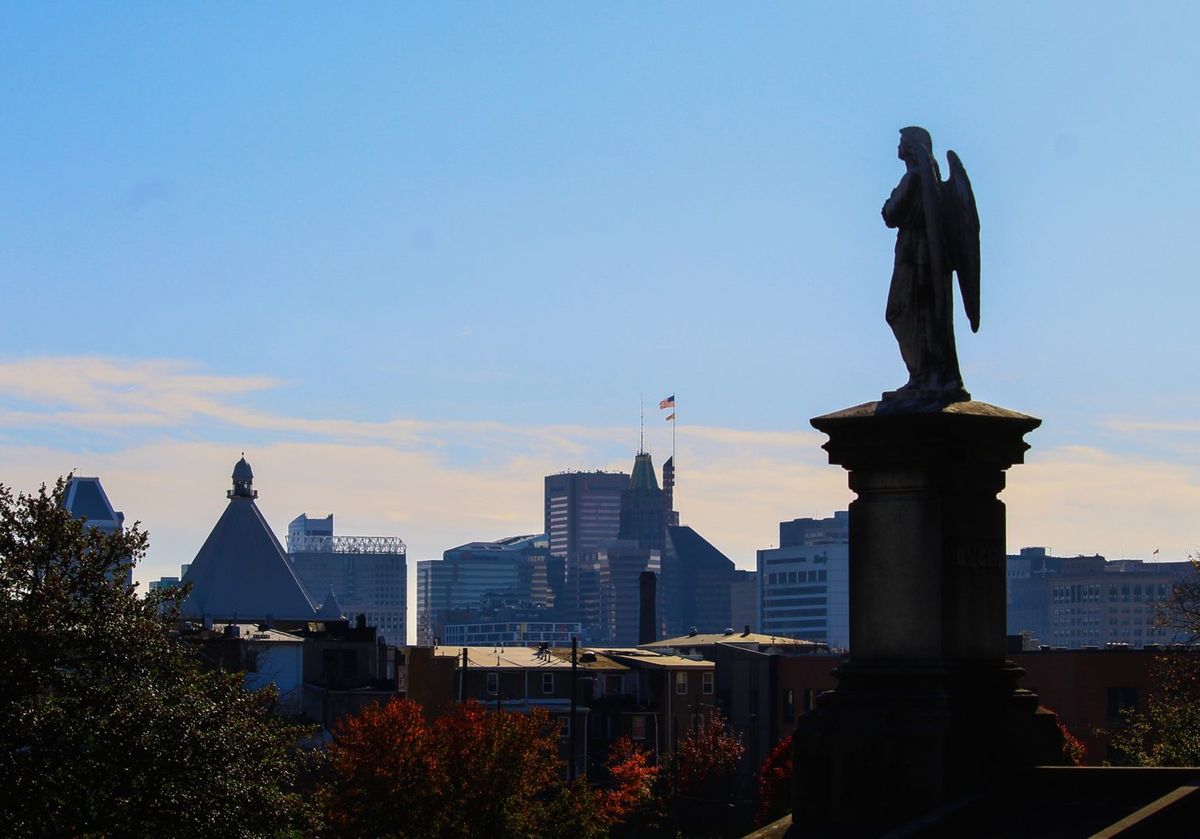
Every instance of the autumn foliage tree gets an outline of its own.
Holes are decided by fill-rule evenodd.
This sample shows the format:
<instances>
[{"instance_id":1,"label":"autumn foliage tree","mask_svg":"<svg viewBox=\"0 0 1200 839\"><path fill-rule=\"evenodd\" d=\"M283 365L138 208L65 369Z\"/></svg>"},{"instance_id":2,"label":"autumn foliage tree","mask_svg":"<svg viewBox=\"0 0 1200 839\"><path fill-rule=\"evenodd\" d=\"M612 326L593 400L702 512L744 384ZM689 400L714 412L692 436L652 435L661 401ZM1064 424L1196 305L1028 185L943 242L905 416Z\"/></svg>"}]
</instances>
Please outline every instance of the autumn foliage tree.
<instances>
[{"instance_id":1,"label":"autumn foliage tree","mask_svg":"<svg viewBox=\"0 0 1200 839\"><path fill-rule=\"evenodd\" d=\"M476 702L456 706L452 713L428 723L418 703L394 698L386 705L369 707L339 722L328 754L334 777L326 792L327 821L335 830L357 836L436 837L476 836L519 837L541 835L547 818L547 794L556 785L558 765L558 728L548 713L539 709L530 714L488 713Z\"/></svg>"},{"instance_id":2,"label":"autumn foliage tree","mask_svg":"<svg viewBox=\"0 0 1200 839\"><path fill-rule=\"evenodd\" d=\"M759 804L755 819L757 825L765 825L780 818L791 811L791 785L793 774L793 737L789 735L778 743L763 763L759 773Z\"/></svg>"},{"instance_id":3,"label":"autumn foliage tree","mask_svg":"<svg viewBox=\"0 0 1200 839\"><path fill-rule=\"evenodd\" d=\"M417 702L393 698L388 704L371 706L337 724L328 754L332 776L322 795L328 826L341 835L399 837L567 837L585 839L606 835L610 827L623 822L650 799L658 769L649 763L649 754L624 737L615 744L606 763L612 783L597 790L581 780L567 786L562 779L563 762L559 756L559 728L548 713L538 708L527 714L490 712L474 701L456 706L450 713L428 722Z\"/></svg>"},{"instance_id":4,"label":"autumn foliage tree","mask_svg":"<svg viewBox=\"0 0 1200 839\"><path fill-rule=\"evenodd\" d=\"M713 710L683 738L679 745L678 754L677 786L681 792L691 795L701 795L722 790L734 773L745 749L741 739L730 730L725 719L719 711Z\"/></svg>"},{"instance_id":5,"label":"autumn foliage tree","mask_svg":"<svg viewBox=\"0 0 1200 839\"><path fill-rule=\"evenodd\" d=\"M651 764L649 752L633 743L629 737L622 737L612 745L606 765L612 780L611 787L597 791L598 814L601 820L610 825L624 823L639 810L651 803L659 773L659 767Z\"/></svg>"},{"instance_id":6,"label":"autumn foliage tree","mask_svg":"<svg viewBox=\"0 0 1200 839\"><path fill-rule=\"evenodd\" d=\"M733 797L735 772L745 750L742 740L731 731L724 717L714 709L680 741L678 749L674 799L676 818L686 836L720 835L731 827L730 805Z\"/></svg>"}]
</instances>

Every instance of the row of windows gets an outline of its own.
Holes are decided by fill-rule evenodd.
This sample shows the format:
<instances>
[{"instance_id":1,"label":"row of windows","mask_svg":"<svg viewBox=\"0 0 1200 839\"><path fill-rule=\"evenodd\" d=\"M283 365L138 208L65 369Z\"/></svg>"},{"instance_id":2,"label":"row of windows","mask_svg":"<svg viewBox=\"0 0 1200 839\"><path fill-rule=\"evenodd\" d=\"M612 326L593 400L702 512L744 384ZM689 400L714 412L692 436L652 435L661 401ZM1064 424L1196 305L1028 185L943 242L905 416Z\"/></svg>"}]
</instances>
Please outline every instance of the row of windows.
<instances>
[{"instance_id":1,"label":"row of windows","mask_svg":"<svg viewBox=\"0 0 1200 839\"><path fill-rule=\"evenodd\" d=\"M823 628L827 625L825 620L798 620L792 619L772 620L768 620L764 621L765 625L764 630L769 631L774 629L779 630L784 634L800 629L811 628Z\"/></svg>"},{"instance_id":2,"label":"row of windows","mask_svg":"<svg viewBox=\"0 0 1200 839\"><path fill-rule=\"evenodd\" d=\"M487 694L496 695L499 691L499 672L490 670L487 674ZM553 694L555 673L542 673L541 688L543 694Z\"/></svg>"},{"instance_id":3,"label":"row of windows","mask_svg":"<svg viewBox=\"0 0 1200 839\"><path fill-rule=\"evenodd\" d=\"M680 695L688 693L689 674L685 671L675 671L675 692ZM707 695L713 693L713 683L714 674L710 671L701 672L702 680L702 693Z\"/></svg>"},{"instance_id":4,"label":"row of windows","mask_svg":"<svg viewBox=\"0 0 1200 839\"><path fill-rule=\"evenodd\" d=\"M826 596L806 597L792 597L769 597L764 605L769 611L772 607L793 606L823 606L827 604L828 599Z\"/></svg>"},{"instance_id":5,"label":"row of windows","mask_svg":"<svg viewBox=\"0 0 1200 839\"><path fill-rule=\"evenodd\" d=\"M769 617L774 618L813 617L823 617L827 616L827 608L821 607L819 608L802 608L780 609L769 609L766 613Z\"/></svg>"},{"instance_id":6,"label":"row of windows","mask_svg":"<svg viewBox=\"0 0 1200 839\"><path fill-rule=\"evenodd\" d=\"M687 671L675 671L675 692L682 695L688 693L689 675ZM486 677L486 688L488 694L495 695L499 692L499 671L488 671ZM543 694L553 694L555 689L555 673L542 673L541 678L541 689ZM706 671L701 673L702 680L701 687L703 694L710 695L714 692L714 675L712 671ZM620 676L609 676L606 680L606 690L613 692L620 692Z\"/></svg>"},{"instance_id":7,"label":"row of windows","mask_svg":"<svg viewBox=\"0 0 1200 839\"><path fill-rule=\"evenodd\" d=\"M774 572L767 575L767 584L772 586L810 582L827 582L827 570L822 570Z\"/></svg>"}]
</instances>

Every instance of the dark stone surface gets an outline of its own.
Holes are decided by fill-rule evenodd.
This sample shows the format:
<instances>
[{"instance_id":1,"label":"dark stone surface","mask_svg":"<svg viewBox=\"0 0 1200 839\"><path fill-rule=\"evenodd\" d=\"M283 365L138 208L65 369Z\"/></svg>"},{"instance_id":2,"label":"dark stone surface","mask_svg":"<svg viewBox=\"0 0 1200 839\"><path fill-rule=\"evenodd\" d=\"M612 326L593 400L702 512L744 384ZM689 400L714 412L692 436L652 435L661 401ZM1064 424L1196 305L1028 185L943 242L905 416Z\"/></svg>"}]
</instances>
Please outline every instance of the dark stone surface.
<instances>
[{"instance_id":1,"label":"dark stone surface","mask_svg":"<svg viewBox=\"0 0 1200 839\"><path fill-rule=\"evenodd\" d=\"M1004 488L1006 468L1021 462L1028 447L1022 437L1041 423L1037 418L982 403L958 402L934 410L881 412L879 403L868 403L811 420L815 428L828 434L829 460L848 469L850 487L858 496L850 505L850 659L835 671L838 688L821 696L816 710L802 718L796 734L796 824L862 831L864 836L907 821L963 795L990 787L1031 766L1061 761L1062 741L1051 715L1038 712L1037 696L1016 687L1022 670L1005 660L1005 509L997 495Z\"/></svg>"}]
</instances>

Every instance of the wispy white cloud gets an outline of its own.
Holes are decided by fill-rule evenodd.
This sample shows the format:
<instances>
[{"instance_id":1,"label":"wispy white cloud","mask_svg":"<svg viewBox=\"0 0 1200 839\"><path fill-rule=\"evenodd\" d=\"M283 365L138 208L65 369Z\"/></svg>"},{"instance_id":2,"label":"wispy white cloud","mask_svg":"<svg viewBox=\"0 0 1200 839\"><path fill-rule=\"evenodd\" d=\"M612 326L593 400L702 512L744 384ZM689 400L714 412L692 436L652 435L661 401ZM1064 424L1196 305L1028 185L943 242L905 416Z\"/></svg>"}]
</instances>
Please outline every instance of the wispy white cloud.
<instances>
[{"instance_id":1,"label":"wispy white cloud","mask_svg":"<svg viewBox=\"0 0 1200 839\"><path fill-rule=\"evenodd\" d=\"M230 470L239 453L212 429L214 419L232 428L263 432L270 442L246 453L255 467L262 509L278 532L299 512L335 512L341 532L400 535L410 544L410 560L438 557L445 548L466 541L542 529L542 477L572 466L629 468L630 429L566 424L528 427L492 421L442 422L407 416L379 422L291 416L246 406L244 399L282 385L269 377L223 377L174 361L133 362L87 357L11 361L0 364L0 425L9 441L0 448L0 481L26 489L72 469L102 476L115 503L152 530L152 555L142 579L173 573L197 551L224 505ZM1200 507L1200 478L1195 467L1167 457L1134 456L1078 446L1039 451L1035 435L1027 465L1013 467L1006 492L1010 545L1048 544L1058 551L1144 556L1161 547L1161 558L1180 558L1200 544L1194 511ZM801 516L826 516L850 502L844 470L830 465L820 447L825 437L809 429L755 430L684 426L679 432L677 506L685 520L744 567L752 567L755 550L775 543L779 521ZM48 424L89 432L77 443L39 444L35 430ZM100 428L120 435L117 444L96 452L86 442Z\"/></svg>"}]
</instances>

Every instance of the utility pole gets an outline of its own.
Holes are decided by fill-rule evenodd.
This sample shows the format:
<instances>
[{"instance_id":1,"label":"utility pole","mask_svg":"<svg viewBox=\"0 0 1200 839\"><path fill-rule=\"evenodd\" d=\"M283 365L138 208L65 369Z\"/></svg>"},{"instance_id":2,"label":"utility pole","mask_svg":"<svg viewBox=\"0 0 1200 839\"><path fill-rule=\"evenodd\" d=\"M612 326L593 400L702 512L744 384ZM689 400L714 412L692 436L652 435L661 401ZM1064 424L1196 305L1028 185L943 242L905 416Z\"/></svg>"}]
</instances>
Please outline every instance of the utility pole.
<instances>
[{"instance_id":1,"label":"utility pole","mask_svg":"<svg viewBox=\"0 0 1200 839\"><path fill-rule=\"evenodd\" d=\"M459 690L459 699L460 703L465 703L466 697L466 683L468 663L468 648L464 647L462 650L462 663Z\"/></svg>"},{"instance_id":2,"label":"utility pole","mask_svg":"<svg viewBox=\"0 0 1200 839\"><path fill-rule=\"evenodd\" d=\"M576 712L577 700L577 647L578 641L577 636L572 636L571 655L570 705L569 734L570 751L569 770L569 781L574 782L576 775L577 736Z\"/></svg>"}]
</instances>

